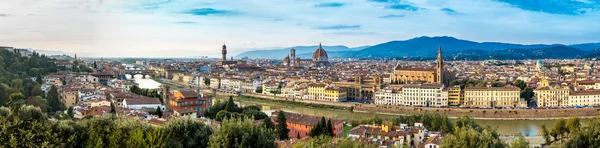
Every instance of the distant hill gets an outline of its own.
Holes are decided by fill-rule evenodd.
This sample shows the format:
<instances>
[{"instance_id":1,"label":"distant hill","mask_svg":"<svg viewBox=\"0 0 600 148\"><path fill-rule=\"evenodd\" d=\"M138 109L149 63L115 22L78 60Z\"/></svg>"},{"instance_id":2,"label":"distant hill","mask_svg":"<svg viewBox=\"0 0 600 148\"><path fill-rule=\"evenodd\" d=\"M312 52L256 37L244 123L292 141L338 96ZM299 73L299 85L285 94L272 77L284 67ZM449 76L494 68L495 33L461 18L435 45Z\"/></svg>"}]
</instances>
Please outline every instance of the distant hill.
<instances>
[{"instance_id":1,"label":"distant hill","mask_svg":"<svg viewBox=\"0 0 600 148\"><path fill-rule=\"evenodd\" d=\"M352 56L358 58L382 58L405 57L433 57L437 55L437 49L441 46L444 53L448 55L456 53L459 51L471 49L479 49L483 51L489 51L505 49L521 49L542 48L553 47L558 45L526 45L505 43L493 42L479 42L457 39L453 37L441 36L443 37L428 37L424 36L402 41L393 41L376 45L353 53Z\"/></svg>"},{"instance_id":2,"label":"distant hill","mask_svg":"<svg viewBox=\"0 0 600 148\"><path fill-rule=\"evenodd\" d=\"M536 59L549 59L547 58L556 59L579 58L587 57L588 52L578 49L567 46L561 45L549 47L544 48L522 49L507 49L488 51L483 50L479 49L475 49L459 51L450 55L446 56L447 57L449 56L457 60L483 60L487 59L508 60Z\"/></svg>"},{"instance_id":3,"label":"distant hill","mask_svg":"<svg viewBox=\"0 0 600 148\"><path fill-rule=\"evenodd\" d=\"M263 49L248 51L244 52L234 57L237 58L241 58L245 57L252 58L278 59L282 59L286 57L289 53L290 49L293 48L296 50L296 56L302 58L309 58L311 57L313 52L318 48L318 45L314 45L312 46L298 46L285 48L266 50L267 49ZM338 45L336 46L323 46L323 48L327 51L329 56L331 57L336 55L335 52L342 51L357 51L371 46L365 46L350 48L346 46Z\"/></svg>"},{"instance_id":4,"label":"distant hill","mask_svg":"<svg viewBox=\"0 0 600 148\"><path fill-rule=\"evenodd\" d=\"M452 57L456 59L533 59L544 58L557 58L600 57L600 43L588 43L567 45L559 44L533 44L529 45L495 42L480 42L458 39L453 37L445 36L431 37L423 36L401 41L392 41L371 46L366 46L354 48L349 48L345 46L324 46L330 58L392 58L425 59L434 58L437 54L437 49L441 46L444 56ZM290 47L285 49L267 50L259 50L244 52L236 57L260 58L281 59L285 57L289 52ZM313 52L318 46L298 46L294 47L298 57L305 58L311 58Z\"/></svg>"}]
</instances>

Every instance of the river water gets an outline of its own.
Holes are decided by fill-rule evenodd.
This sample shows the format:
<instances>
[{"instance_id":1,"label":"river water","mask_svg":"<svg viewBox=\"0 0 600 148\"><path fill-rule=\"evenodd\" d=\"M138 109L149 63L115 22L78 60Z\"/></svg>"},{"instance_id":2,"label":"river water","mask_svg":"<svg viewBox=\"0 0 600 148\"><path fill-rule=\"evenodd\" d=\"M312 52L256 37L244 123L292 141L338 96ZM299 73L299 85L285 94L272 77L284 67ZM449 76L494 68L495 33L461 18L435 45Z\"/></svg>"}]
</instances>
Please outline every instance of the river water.
<instances>
[{"instance_id":1,"label":"river water","mask_svg":"<svg viewBox=\"0 0 600 148\"><path fill-rule=\"evenodd\" d=\"M338 110L318 108L303 107L288 105L282 105L259 101L247 100L239 100L235 99L235 102L241 106L254 105L261 106L262 110L269 115L272 112L276 110L283 110L291 112L310 115L317 116L324 116L330 118L334 118L346 120L353 119L360 119L371 118L376 115L373 113L365 113L351 112L342 110ZM545 124L548 128L552 128L552 126L557 120L476 120L480 125L485 126L489 126L493 127L498 128L498 132L503 135L513 135L520 134L526 137L530 137L539 136L541 130L541 126ZM378 117L383 118L387 118L394 117L391 115L377 115ZM588 120L582 119L582 124L586 125Z\"/></svg>"},{"instance_id":2,"label":"river water","mask_svg":"<svg viewBox=\"0 0 600 148\"><path fill-rule=\"evenodd\" d=\"M135 75L133 76L134 82L136 82L140 88L145 89L156 89L160 88L161 83L154 81L150 76L146 76L144 79L142 75ZM132 79L132 76L130 75L126 75L127 80L128 79Z\"/></svg>"}]
</instances>

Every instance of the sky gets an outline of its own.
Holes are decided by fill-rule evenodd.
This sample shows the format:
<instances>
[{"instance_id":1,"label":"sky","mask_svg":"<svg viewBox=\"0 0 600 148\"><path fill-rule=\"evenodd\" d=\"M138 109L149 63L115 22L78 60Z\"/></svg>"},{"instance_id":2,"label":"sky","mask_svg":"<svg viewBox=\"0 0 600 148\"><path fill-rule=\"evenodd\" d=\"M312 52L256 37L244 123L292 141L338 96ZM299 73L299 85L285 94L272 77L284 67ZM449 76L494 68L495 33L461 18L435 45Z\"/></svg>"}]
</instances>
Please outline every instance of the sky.
<instances>
[{"instance_id":1,"label":"sky","mask_svg":"<svg viewBox=\"0 0 600 148\"><path fill-rule=\"evenodd\" d=\"M96 57L198 57L202 56L219 57L222 44L228 45L229 57L248 50L305 45L342 45L353 47L378 44L394 40L403 40L423 36L452 36L457 38L481 42L486 41L532 44L546 44L555 43L568 44L594 42L600 42L600 0L0 0L0 46L7 46L58 51Z\"/></svg>"}]
</instances>

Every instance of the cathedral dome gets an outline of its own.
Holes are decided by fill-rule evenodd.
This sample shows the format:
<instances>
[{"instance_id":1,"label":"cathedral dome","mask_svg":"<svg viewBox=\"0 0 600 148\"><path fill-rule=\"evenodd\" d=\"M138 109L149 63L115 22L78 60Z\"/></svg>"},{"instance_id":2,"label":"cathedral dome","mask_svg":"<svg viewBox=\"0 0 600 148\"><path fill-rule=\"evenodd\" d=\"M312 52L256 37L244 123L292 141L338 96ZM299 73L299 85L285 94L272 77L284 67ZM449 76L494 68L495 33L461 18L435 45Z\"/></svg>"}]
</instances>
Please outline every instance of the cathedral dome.
<instances>
[{"instance_id":1,"label":"cathedral dome","mask_svg":"<svg viewBox=\"0 0 600 148\"><path fill-rule=\"evenodd\" d=\"M286 56L283 60L284 63L289 62L287 61L291 61L290 60L289 56Z\"/></svg>"},{"instance_id":2,"label":"cathedral dome","mask_svg":"<svg viewBox=\"0 0 600 148\"><path fill-rule=\"evenodd\" d=\"M322 48L321 43L318 48L319 49L316 49L313 55L313 61L326 61L328 60L328 56L326 51Z\"/></svg>"}]
</instances>

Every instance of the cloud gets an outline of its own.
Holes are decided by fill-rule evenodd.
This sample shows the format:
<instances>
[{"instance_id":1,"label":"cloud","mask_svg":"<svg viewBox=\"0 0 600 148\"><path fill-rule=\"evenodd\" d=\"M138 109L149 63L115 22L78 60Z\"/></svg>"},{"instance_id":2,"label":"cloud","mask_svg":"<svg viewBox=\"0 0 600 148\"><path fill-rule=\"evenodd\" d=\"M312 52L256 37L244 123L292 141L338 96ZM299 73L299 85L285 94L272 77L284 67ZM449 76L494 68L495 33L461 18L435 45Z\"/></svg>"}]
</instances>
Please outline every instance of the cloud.
<instances>
[{"instance_id":1,"label":"cloud","mask_svg":"<svg viewBox=\"0 0 600 148\"><path fill-rule=\"evenodd\" d=\"M144 3L140 4L140 8L145 9L157 9L163 7L165 5L170 4L175 2L175 0L160 0L156 1L144 1Z\"/></svg>"},{"instance_id":2,"label":"cloud","mask_svg":"<svg viewBox=\"0 0 600 148\"><path fill-rule=\"evenodd\" d=\"M341 7L345 5L345 3L335 2L322 2L324 3L319 3L314 5L313 7L319 8L324 7Z\"/></svg>"},{"instance_id":3,"label":"cloud","mask_svg":"<svg viewBox=\"0 0 600 148\"><path fill-rule=\"evenodd\" d=\"M454 10L450 8L443 8L439 10L449 15L457 15L461 14L459 13Z\"/></svg>"},{"instance_id":4,"label":"cloud","mask_svg":"<svg viewBox=\"0 0 600 148\"><path fill-rule=\"evenodd\" d=\"M207 16L212 15L210 16L219 15L233 15L241 13L236 11L230 10L219 10L211 8L200 8L198 9L192 9L184 12L185 14L189 14L201 16Z\"/></svg>"},{"instance_id":5,"label":"cloud","mask_svg":"<svg viewBox=\"0 0 600 148\"><path fill-rule=\"evenodd\" d=\"M579 0L546 0L542 2L537 1L525 0L493 0L496 1L506 3L512 6L520 9L529 11L547 13L551 14L574 15L579 15L584 14L591 11L596 11L600 9L600 4L599 2Z\"/></svg>"},{"instance_id":6,"label":"cloud","mask_svg":"<svg viewBox=\"0 0 600 148\"><path fill-rule=\"evenodd\" d=\"M317 27L314 29L327 30L334 30L351 29L358 29L362 26L360 25L334 25L330 26L323 26Z\"/></svg>"},{"instance_id":7,"label":"cloud","mask_svg":"<svg viewBox=\"0 0 600 148\"><path fill-rule=\"evenodd\" d=\"M418 7L413 3L406 0L368 0L369 2L382 3L384 4L384 8L386 9L401 10L414 11L423 10L426 8L422 8Z\"/></svg>"},{"instance_id":8,"label":"cloud","mask_svg":"<svg viewBox=\"0 0 600 148\"><path fill-rule=\"evenodd\" d=\"M0 17L5 17L12 16L10 14L0 14Z\"/></svg>"},{"instance_id":9,"label":"cloud","mask_svg":"<svg viewBox=\"0 0 600 148\"><path fill-rule=\"evenodd\" d=\"M342 35L368 35L379 34L375 32L331 32L333 33L328 33L326 34Z\"/></svg>"},{"instance_id":10,"label":"cloud","mask_svg":"<svg viewBox=\"0 0 600 148\"><path fill-rule=\"evenodd\" d=\"M275 21L276 22L285 20L281 18L275 18L277 19L273 19L270 21Z\"/></svg>"},{"instance_id":11,"label":"cloud","mask_svg":"<svg viewBox=\"0 0 600 148\"><path fill-rule=\"evenodd\" d=\"M189 21L178 21L173 23L177 24L197 24L197 22Z\"/></svg>"},{"instance_id":12,"label":"cloud","mask_svg":"<svg viewBox=\"0 0 600 148\"><path fill-rule=\"evenodd\" d=\"M389 14L387 15L377 17L380 18L398 18L405 17L405 15L403 14L399 15L393 14Z\"/></svg>"},{"instance_id":13,"label":"cloud","mask_svg":"<svg viewBox=\"0 0 600 148\"><path fill-rule=\"evenodd\" d=\"M422 9L420 8L412 5L406 4L391 4L393 5L389 5L385 6L385 8L390 9L400 10L415 11Z\"/></svg>"}]
</instances>

